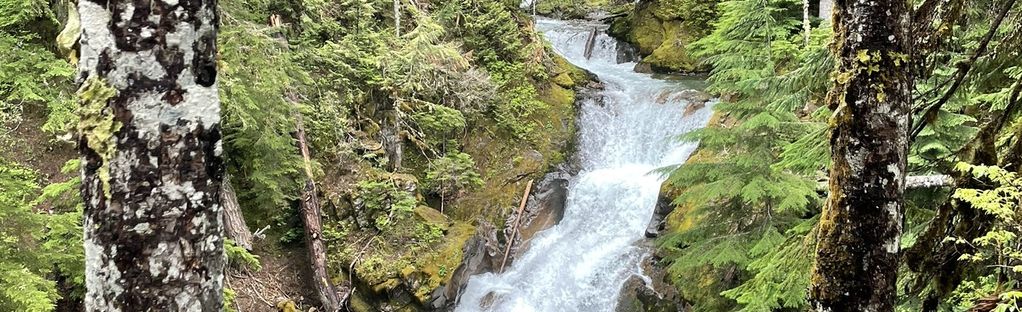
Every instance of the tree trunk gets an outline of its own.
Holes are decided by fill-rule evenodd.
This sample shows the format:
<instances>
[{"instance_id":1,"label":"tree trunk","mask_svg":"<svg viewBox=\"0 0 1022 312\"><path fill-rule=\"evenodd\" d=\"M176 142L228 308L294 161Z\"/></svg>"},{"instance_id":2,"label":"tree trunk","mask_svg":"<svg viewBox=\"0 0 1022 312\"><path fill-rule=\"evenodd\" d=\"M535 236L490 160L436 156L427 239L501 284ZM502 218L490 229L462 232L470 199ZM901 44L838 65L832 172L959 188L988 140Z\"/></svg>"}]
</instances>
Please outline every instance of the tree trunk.
<instances>
[{"instance_id":1,"label":"tree trunk","mask_svg":"<svg viewBox=\"0 0 1022 312\"><path fill-rule=\"evenodd\" d=\"M820 0L819 5L819 12L818 17L826 21L831 21L832 19L834 4L834 0Z\"/></svg>"},{"instance_id":2,"label":"tree trunk","mask_svg":"<svg viewBox=\"0 0 1022 312\"><path fill-rule=\"evenodd\" d=\"M223 272L225 261L219 197L223 172L221 155L220 110L216 80L216 39L218 19L215 0L148 1L82 0L78 5L82 28L79 72L81 116L78 147L82 155L82 195L85 203L84 226L86 293L84 300L86 311L130 311L144 309L175 311L221 311L223 306Z\"/></svg>"},{"instance_id":3,"label":"tree trunk","mask_svg":"<svg viewBox=\"0 0 1022 312\"><path fill-rule=\"evenodd\" d=\"M396 36L400 37L401 35L401 23L400 4L400 0L393 0L393 5L395 24L395 32Z\"/></svg>"},{"instance_id":4,"label":"tree trunk","mask_svg":"<svg viewBox=\"0 0 1022 312\"><path fill-rule=\"evenodd\" d=\"M803 0L803 20L804 44L807 48L809 46L811 39L811 31L810 8L810 0Z\"/></svg>"},{"instance_id":5,"label":"tree trunk","mask_svg":"<svg viewBox=\"0 0 1022 312\"><path fill-rule=\"evenodd\" d=\"M387 167L390 172L397 172L402 168L403 148L403 142L400 117L399 104L396 100L392 108L382 112L383 121L381 127L381 133L383 146L387 157Z\"/></svg>"},{"instance_id":6,"label":"tree trunk","mask_svg":"<svg viewBox=\"0 0 1022 312\"><path fill-rule=\"evenodd\" d=\"M832 160L828 200L819 224L819 237L810 293L810 305L817 311L893 311L902 226L908 138L911 104L911 83L907 70L909 46L907 2L895 0L857 1L851 0L837 0L834 18L835 52L840 61L836 82L828 97L833 111L831 140Z\"/></svg>"},{"instance_id":7,"label":"tree trunk","mask_svg":"<svg viewBox=\"0 0 1022 312\"><path fill-rule=\"evenodd\" d=\"M329 277L327 270L326 249L322 238L321 209L313 177L311 165L311 159L305 136L304 125L300 113L296 113L296 133L298 144L304 160L306 180L301 199L302 217L305 227L306 241L313 272L314 284L318 293L320 303L325 311L332 312L339 311L341 307L341 300Z\"/></svg>"},{"instance_id":8,"label":"tree trunk","mask_svg":"<svg viewBox=\"0 0 1022 312\"><path fill-rule=\"evenodd\" d=\"M224 179L220 197L221 203L224 209L224 225L226 238L233 240L237 246L242 247L250 251L252 250L253 235L246 223L241 210L240 204L238 203L237 196L230 181L230 177L228 174Z\"/></svg>"}]
</instances>

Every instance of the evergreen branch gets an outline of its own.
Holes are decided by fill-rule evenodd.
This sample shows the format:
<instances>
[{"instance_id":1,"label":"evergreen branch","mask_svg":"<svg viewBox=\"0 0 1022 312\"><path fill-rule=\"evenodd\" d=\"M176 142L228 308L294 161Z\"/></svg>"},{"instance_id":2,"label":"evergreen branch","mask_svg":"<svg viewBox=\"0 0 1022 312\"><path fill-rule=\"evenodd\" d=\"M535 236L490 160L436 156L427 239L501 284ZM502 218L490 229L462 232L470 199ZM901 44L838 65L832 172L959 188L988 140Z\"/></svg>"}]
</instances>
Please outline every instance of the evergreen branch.
<instances>
[{"instance_id":1,"label":"evergreen branch","mask_svg":"<svg viewBox=\"0 0 1022 312\"><path fill-rule=\"evenodd\" d=\"M913 129L910 136L910 142L913 142L922 131L925 126L935 120L941 107L946 104L961 86L975 64L980 57L985 54L992 39L1000 27L1007 14L1014 5L1017 0L1008 0L998 13L998 15L992 22L991 27L985 35L978 48L970 58L964 62L958 64L953 80L954 82L943 96L928 107L919 123Z\"/></svg>"}]
</instances>

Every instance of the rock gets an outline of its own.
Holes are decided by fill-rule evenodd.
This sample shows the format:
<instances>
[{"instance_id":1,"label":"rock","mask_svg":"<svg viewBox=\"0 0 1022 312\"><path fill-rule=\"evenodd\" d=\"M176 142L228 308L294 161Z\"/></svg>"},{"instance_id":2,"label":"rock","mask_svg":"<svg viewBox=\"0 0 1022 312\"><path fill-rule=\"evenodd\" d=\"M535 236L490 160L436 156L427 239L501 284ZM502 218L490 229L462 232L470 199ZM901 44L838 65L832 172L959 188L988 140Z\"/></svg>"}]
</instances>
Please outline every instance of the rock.
<instances>
[{"instance_id":1,"label":"rock","mask_svg":"<svg viewBox=\"0 0 1022 312\"><path fill-rule=\"evenodd\" d=\"M675 207L670 196L669 196L663 192L661 192L658 198L654 213L649 223L645 232L645 236L648 238L653 238L658 237L660 233L664 228L666 217L673 211Z\"/></svg>"},{"instance_id":2,"label":"rock","mask_svg":"<svg viewBox=\"0 0 1022 312\"><path fill-rule=\"evenodd\" d=\"M463 289L467 284L469 278L473 275L494 271L499 267L502 256L499 242L496 236L496 230L493 225L483 222L477 228L476 234L465 243L461 264L454 271L448 284L442 287L443 291L434 291L434 297L431 303L434 309L450 308L457 302Z\"/></svg>"},{"instance_id":3,"label":"rock","mask_svg":"<svg viewBox=\"0 0 1022 312\"><path fill-rule=\"evenodd\" d=\"M653 72L652 66L648 63L640 62L634 66L633 71L639 73L643 73L652 74Z\"/></svg>"},{"instance_id":4,"label":"rock","mask_svg":"<svg viewBox=\"0 0 1022 312\"><path fill-rule=\"evenodd\" d=\"M642 264L644 272L648 275L648 279L638 276L634 276L627 280L622 289L616 311L621 312L679 312L688 310L686 305L672 286L666 282L666 276L663 268L656 264L657 260L652 257L647 257Z\"/></svg>"},{"instance_id":5,"label":"rock","mask_svg":"<svg viewBox=\"0 0 1022 312\"><path fill-rule=\"evenodd\" d=\"M629 43L621 41L617 43L616 51L617 57L615 62L619 63L637 62L641 60L641 56L640 56L637 48Z\"/></svg>"},{"instance_id":6,"label":"rock","mask_svg":"<svg viewBox=\"0 0 1022 312\"><path fill-rule=\"evenodd\" d=\"M415 208L414 212L417 217L426 223L439 227L445 232L449 225L449 219L445 215L438 211L430 207L426 206L419 206Z\"/></svg>"},{"instance_id":7,"label":"rock","mask_svg":"<svg viewBox=\"0 0 1022 312\"><path fill-rule=\"evenodd\" d=\"M622 41L628 42L634 45L642 58L641 67L636 67L636 72L645 73L681 73L700 72L706 70L695 56L691 55L686 47L691 43L706 35L713 28L706 25L715 17L711 14L707 14L703 11L683 11L679 14L665 14L676 9L666 9L676 4L672 1L645 0L637 1L632 12L625 16L613 19L608 34ZM700 8L712 7L717 0L695 1Z\"/></svg>"},{"instance_id":8,"label":"rock","mask_svg":"<svg viewBox=\"0 0 1022 312\"><path fill-rule=\"evenodd\" d=\"M558 85L565 88L573 88L575 85L575 81L571 77L569 73L565 72L560 74L553 77L553 82Z\"/></svg>"},{"instance_id":9,"label":"rock","mask_svg":"<svg viewBox=\"0 0 1022 312\"><path fill-rule=\"evenodd\" d=\"M534 187L528 200L522 221L519 223L518 234L516 238L516 243L509 258L509 263L522 252L528 249L529 243L537 233L558 224L562 219L564 214L567 196L568 184L571 174L565 171L557 171L548 174ZM510 235L512 228L505 229L505 234ZM512 215L510 225L514 220L517 216Z\"/></svg>"}]
</instances>

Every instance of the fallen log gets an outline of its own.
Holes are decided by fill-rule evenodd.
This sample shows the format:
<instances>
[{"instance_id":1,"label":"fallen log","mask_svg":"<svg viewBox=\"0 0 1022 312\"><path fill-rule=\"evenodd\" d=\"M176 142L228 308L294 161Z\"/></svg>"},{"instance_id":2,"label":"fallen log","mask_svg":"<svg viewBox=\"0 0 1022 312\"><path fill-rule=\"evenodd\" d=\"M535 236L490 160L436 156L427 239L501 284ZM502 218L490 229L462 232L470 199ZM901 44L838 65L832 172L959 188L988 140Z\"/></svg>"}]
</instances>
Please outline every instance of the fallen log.
<instances>
[{"instance_id":1,"label":"fallen log","mask_svg":"<svg viewBox=\"0 0 1022 312\"><path fill-rule=\"evenodd\" d=\"M595 44L595 40L599 33L598 28L594 27L589 37L588 37L584 51L584 56L587 60L591 58L594 48Z\"/></svg>"}]
</instances>

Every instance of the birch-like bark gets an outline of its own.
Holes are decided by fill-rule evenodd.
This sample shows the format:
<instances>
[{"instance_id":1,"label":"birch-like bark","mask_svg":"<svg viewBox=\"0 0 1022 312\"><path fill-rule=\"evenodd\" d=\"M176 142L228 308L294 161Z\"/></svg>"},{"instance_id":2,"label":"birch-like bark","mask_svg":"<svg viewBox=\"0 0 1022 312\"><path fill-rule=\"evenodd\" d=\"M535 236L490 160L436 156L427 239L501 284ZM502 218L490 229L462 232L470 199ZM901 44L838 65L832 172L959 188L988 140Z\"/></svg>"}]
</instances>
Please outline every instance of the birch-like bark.
<instances>
[{"instance_id":1,"label":"birch-like bark","mask_svg":"<svg viewBox=\"0 0 1022 312\"><path fill-rule=\"evenodd\" d=\"M807 48L809 46L811 39L811 31L810 8L810 0L803 0L803 20L804 44Z\"/></svg>"},{"instance_id":2,"label":"birch-like bark","mask_svg":"<svg viewBox=\"0 0 1022 312\"><path fill-rule=\"evenodd\" d=\"M82 27L79 72L81 115L79 149L82 155L82 194L85 204L84 228L85 232L86 284L85 307L87 311L221 311L223 306L223 269L225 261L219 195L223 173L221 155L220 110L216 80L216 39L218 20L215 0L82 0L78 5Z\"/></svg>"},{"instance_id":3,"label":"birch-like bark","mask_svg":"<svg viewBox=\"0 0 1022 312\"><path fill-rule=\"evenodd\" d=\"M395 23L395 32L396 36L400 37L401 35L401 25L400 4L400 0L393 0L393 7Z\"/></svg>"},{"instance_id":4,"label":"birch-like bark","mask_svg":"<svg viewBox=\"0 0 1022 312\"><path fill-rule=\"evenodd\" d=\"M832 165L829 182L829 196L819 224L819 236L809 302L815 311L894 311L896 284L902 227L911 94L911 84L908 68L909 43L907 2L899 0L837 0L833 24L835 37L834 51L840 63L829 99L833 112L831 137Z\"/></svg>"},{"instance_id":5,"label":"birch-like bark","mask_svg":"<svg viewBox=\"0 0 1022 312\"><path fill-rule=\"evenodd\" d=\"M828 22L832 20L833 11L834 5L834 0L820 0L819 5L819 15L818 17Z\"/></svg>"}]
</instances>

